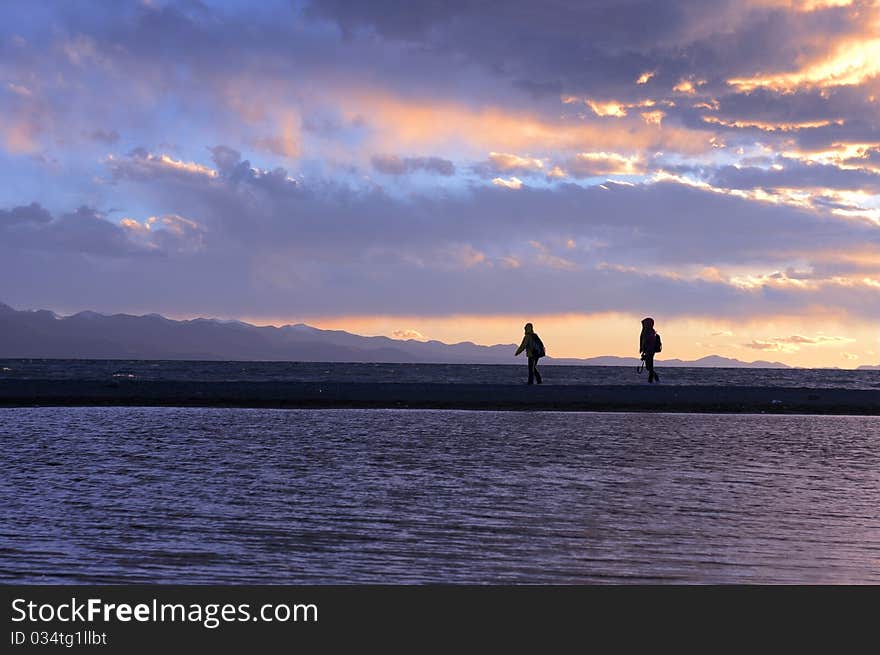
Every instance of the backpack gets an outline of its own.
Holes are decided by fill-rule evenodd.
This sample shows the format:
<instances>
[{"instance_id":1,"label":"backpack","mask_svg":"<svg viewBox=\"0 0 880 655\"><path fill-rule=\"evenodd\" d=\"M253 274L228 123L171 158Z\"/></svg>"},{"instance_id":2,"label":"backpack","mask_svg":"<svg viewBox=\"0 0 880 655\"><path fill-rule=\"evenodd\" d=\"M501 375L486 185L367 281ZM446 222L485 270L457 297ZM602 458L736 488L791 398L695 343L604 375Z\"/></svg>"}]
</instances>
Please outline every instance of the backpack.
<instances>
[{"instance_id":1,"label":"backpack","mask_svg":"<svg viewBox=\"0 0 880 655\"><path fill-rule=\"evenodd\" d=\"M655 333L655 348L654 353L658 353L662 351L662 344L661 339L659 333Z\"/></svg>"},{"instance_id":2,"label":"backpack","mask_svg":"<svg viewBox=\"0 0 880 655\"><path fill-rule=\"evenodd\" d=\"M541 357L546 356L545 348L543 343L537 334L532 334L532 356L537 359Z\"/></svg>"}]
</instances>

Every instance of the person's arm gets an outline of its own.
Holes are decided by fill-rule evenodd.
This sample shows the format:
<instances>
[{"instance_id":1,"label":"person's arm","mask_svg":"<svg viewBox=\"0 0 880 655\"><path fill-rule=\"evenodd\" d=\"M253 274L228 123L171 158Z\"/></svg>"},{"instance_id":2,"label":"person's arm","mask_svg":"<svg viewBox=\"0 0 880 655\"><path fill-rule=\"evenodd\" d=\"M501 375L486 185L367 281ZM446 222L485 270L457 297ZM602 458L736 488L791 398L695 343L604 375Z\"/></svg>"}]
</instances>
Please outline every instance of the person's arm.
<instances>
[{"instance_id":1,"label":"person's arm","mask_svg":"<svg viewBox=\"0 0 880 655\"><path fill-rule=\"evenodd\" d=\"M528 339L528 335L525 335L519 347L515 352L515 356L518 356L527 346Z\"/></svg>"}]
</instances>

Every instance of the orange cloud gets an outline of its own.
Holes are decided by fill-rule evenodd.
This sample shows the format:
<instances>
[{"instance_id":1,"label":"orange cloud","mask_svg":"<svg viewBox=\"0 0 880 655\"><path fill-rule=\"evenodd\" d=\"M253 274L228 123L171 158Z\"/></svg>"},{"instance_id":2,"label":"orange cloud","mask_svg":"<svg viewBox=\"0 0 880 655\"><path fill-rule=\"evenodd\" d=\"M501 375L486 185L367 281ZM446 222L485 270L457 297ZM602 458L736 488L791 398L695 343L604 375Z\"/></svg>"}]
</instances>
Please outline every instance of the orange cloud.
<instances>
[{"instance_id":1,"label":"orange cloud","mask_svg":"<svg viewBox=\"0 0 880 655\"><path fill-rule=\"evenodd\" d=\"M875 168L869 165L867 161L871 151L880 147L880 143L835 143L831 147L820 150L786 150L781 153L784 157L798 159L802 161L824 164L831 164L844 169ZM858 160L865 160L864 163Z\"/></svg>"},{"instance_id":2,"label":"orange cloud","mask_svg":"<svg viewBox=\"0 0 880 655\"><path fill-rule=\"evenodd\" d=\"M612 100L608 101L597 101L586 97L582 102L588 106L597 117L612 117L621 118L626 117L631 109L638 108L647 108L655 106L657 102L651 99L642 100L638 102L630 103L624 103ZM580 99L568 96L563 99L564 104L570 104L574 102L580 102ZM664 104L673 105L671 101L662 101Z\"/></svg>"},{"instance_id":3,"label":"orange cloud","mask_svg":"<svg viewBox=\"0 0 880 655\"><path fill-rule=\"evenodd\" d=\"M172 234L179 238L178 249L193 251L201 249L203 245L203 236L206 230L200 223L176 214L168 214L160 217L152 216L141 222L127 217L120 220L119 225L127 232L128 236L134 239L148 249L155 250L159 249L159 245L150 239L156 233L157 229Z\"/></svg>"},{"instance_id":4,"label":"orange cloud","mask_svg":"<svg viewBox=\"0 0 880 655\"><path fill-rule=\"evenodd\" d=\"M796 70L729 79L727 83L747 93L759 87L787 93L806 87L826 87L858 85L880 75L880 39L877 35L880 30L880 3L873 3L870 8L865 9L859 19L864 28L861 34L854 36L846 36L831 44L823 54L805 62ZM812 2L804 5L817 8L832 6L828 3ZM833 6L843 6L835 3Z\"/></svg>"},{"instance_id":5,"label":"orange cloud","mask_svg":"<svg viewBox=\"0 0 880 655\"><path fill-rule=\"evenodd\" d=\"M274 154L290 158L298 157L300 153L301 129L301 120L297 113L288 111L278 119L279 134L255 139L254 146Z\"/></svg>"},{"instance_id":6,"label":"orange cloud","mask_svg":"<svg viewBox=\"0 0 880 655\"><path fill-rule=\"evenodd\" d=\"M583 176L608 175L612 174L625 175L637 174L644 171L640 156L627 156L612 152L583 152L577 154L573 160L569 163L568 168L572 174Z\"/></svg>"},{"instance_id":7,"label":"orange cloud","mask_svg":"<svg viewBox=\"0 0 880 655\"><path fill-rule=\"evenodd\" d=\"M563 116L558 118L497 106L475 107L463 102L402 96L382 88L364 86L362 81L337 79L307 97L291 96L288 84L270 79L238 79L224 81L220 91L228 107L249 125L265 125L271 136L289 134L290 153L295 141L303 148L303 136L291 128L295 124L299 129L299 117L312 112L335 112L347 121L357 121L364 131L364 137L355 153L348 142L333 153L338 159L366 157L376 152L425 152L445 149L463 156L479 157L486 153L573 151L592 149L669 150L684 154L705 153L710 147L707 131L679 126L662 126L656 122L622 116L612 124L605 120L591 120L594 115ZM673 103L648 99L635 103L615 103L626 110ZM320 146L325 154L333 151L333 142L326 140ZM586 102L574 96L562 99L563 103L578 104ZM280 145L263 141L261 146Z\"/></svg>"},{"instance_id":8,"label":"orange cloud","mask_svg":"<svg viewBox=\"0 0 880 655\"><path fill-rule=\"evenodd\" d=\"M402 340L408 340L427 341L427 338L423 334L416 330L412 329L405 329L403 330L396 330L390 334L392 338Z\"/></svg>"},{"instance_id":9,"label":"orange cloud","mask_svg":"<svg viewBox=\"0 0 880 655\"><path fill-rule=\"evenodd\" d=\"M536 241L530 241L529 243L538 253L537 258L537 262L549 268L557 270L572 271L578 268L576 263L565 258L552 254L548 247L541 243Z\"/></svg>"},{"instance_id":10,"label":"orange cloud","mask_svg":"<svg viewBox=\"0 0 880 655\"><path fill-rule=\"evenodd\" d=\"M800 11L809 12L830 8L851 6L853 4L853 0L794 0L790 2L794 7Z\"/></svg>"},{"instance_id":11,"label":"orange cloud","mask_svg":"<svg viewBox=\"0 0 880 655\"><path fill-rule=\"evenodd\" d=\"M705 84L705 80L699 80L695 82L690 79L682 79L673 87L673 91L689 95L695 94L697 86Z\"/></svg>"},{"instance_id":12,"label":"orange cloud","mask_svg":"<svg viewBox=\"0 0 880 655\"><path fill-rule=\"evenodd\" d=\"M37 138L40 131L39 127L31 121L23 120L18 121L14 121L2 127L3 140L7 151L13 154L27 154L35 152L39 149Z\"/></svg>"},{"instance_id":13,"label":"orange cloud","mask_svg":"<svg viewBox=\"0 0 880 655\"><path fill-rule=\"evenodd\" d=\"M647 112L642 112L641 115L643 119L647 124L661 126L662 120L666 115L663 111L659 110Z\"/></svg>"},{"instance_id":14,"label":"orange cloud","mask_svg":"<svg viewBox=\"0 0 880 655\"><path fill-rule=\"evenodd\" d=\"M582 150L586 148L668 149L687 154L706 152L710 135L702 131L646 124L640 120L621 120L612 126L602 122L591 122L582 117L578 121L568 120L554 121L526 113L507 111L499 107L472 108L452 103L435 103L406 100L380 92L348 93L337 100L346 112L360 115L374 131L372 150L388 149L390 143L395 149L408 150L451 145L470 150L500 152L546 150ZM633 106L650 106L640 103Z\"/></svg>"},{"instance_id":15,"label":"orange cloud","mask_svg":"<svg viewBox=\"0 0 880 655\"><path fill-rule=\"evenodd\" d=\"M841 190L821 188L796 188L778 187L743 189L732 189L714 186L706 182L660 170L653 173L651 177L652 182L665 181L672 181L715 193L734 196L750 200L780 205L786 205L804 209L815 210L831 201L838 206L830 209L830 213L843 219L863 221L867 220L880 225L880 210L877 206L877 196L860 190Z\"/></svg>"},{"instance_id":16,"label":"orange cloud","mask_svg":"<svg viewBox=\"0 0 880 655\"><path fill-rule=\"evenodd\" d=\"M820 333L813 337L809 337L796 334L788 337L773 337L766 339L754 339L749 343L741 344L747 348L777 352L786 352L791 353L798 352L803 346L832 346L852 343L856 341L853 337L829 336Z\"/></svg>"},{"instance_id":17,"label":"orange cloud","mask_svg":"<svg viewBox=\"0 0 880 655\"><path fill-rule=\"evenodd\" d=\"M155 159L153 155L147 155L151 160L159 162L162 166L194 174L210 177L217 177L218 174L216 170L207 167L194 162L187 162L174 159L164 154Z\"/></svg>"},{"instance_id":18,"label":"orange cloud","mask_svg":"<svg viewBox=\"0 0 880 655\"><path fill-rule=\"evenodd\" d=\"M750 0L749 4L755 7L784 8L806 13L825 9L845 7L853 5L853 0Z\"/></svg>"},{"instance_id":19,"label":"orange cloud","mask_svg":"<svg viewBox=\"0 0 880 655\"><path fill-rule=\"evenodd\" d=\"M706 123L720 125L725 127L746 128L756 128L763 131L772 132L778 131L782 132L795 131L803 129L816 128L827 126L832 124L839 125L843 125L844 121L840 119L836 120L826 120L780 123L772 123L759 121L737 120L726 120L711 116L701 116L702 121Z\"/></svg>"},{"instance_id":20,"label":"orange cloud","mask_svg":"<svg viewBox=\"0 0 880 655\"><path fill-rule=\"evenodd\" d=\"M607 116L622 117L627 116L627 109L625 105L611 101L612 102L598 103L591 100L587 100L586 103L597 116L603 117Z\"/></svg>"},{"instance_id":21,"label":"orange cloud","mask_svg":"<svg viewBox=\"0 0 880 655\"><path fill-rule=\"evenodd\" d=\"M491 152L489 155L489 159L498 171L507 171L521 169L541 170L544 166L543 160L519 156L514 154Z\"/></svg>"}]
</instances>

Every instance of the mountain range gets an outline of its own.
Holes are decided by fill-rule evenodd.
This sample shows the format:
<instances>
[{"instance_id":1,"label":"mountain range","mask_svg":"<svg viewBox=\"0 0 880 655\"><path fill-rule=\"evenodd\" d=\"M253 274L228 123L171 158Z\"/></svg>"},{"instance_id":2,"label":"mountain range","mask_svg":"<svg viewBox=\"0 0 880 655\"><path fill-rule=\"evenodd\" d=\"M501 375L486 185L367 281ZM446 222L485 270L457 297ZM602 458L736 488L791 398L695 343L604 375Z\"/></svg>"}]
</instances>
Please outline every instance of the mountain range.
<instances>
[{"instance_id":1,"label":"mountain range","mask_svg":"<svg viewBox=\"0 0 880 655\"><path fill-rule=\"evenodd\" d=\"M60 316L48 310L16 310L0 302L0 358L127 359L277 361L510 364L518 362L513 357L516 343L485 346L467 342L448 344L437 341L398 340L382 336L366 337L338 330L323 330L303 324L272 326L255 326L244 322L204 318L189 320L172 320L157 314L137 315L121 314L107 315L86 311L68 316ZM763 361L747 362L711 355L694 361L663 359L663 366L790 368L783 363ZM580 365L635 366L640 362L636 357L548 358L544 361L549 364Z\"/></svg>"}]
</instances>

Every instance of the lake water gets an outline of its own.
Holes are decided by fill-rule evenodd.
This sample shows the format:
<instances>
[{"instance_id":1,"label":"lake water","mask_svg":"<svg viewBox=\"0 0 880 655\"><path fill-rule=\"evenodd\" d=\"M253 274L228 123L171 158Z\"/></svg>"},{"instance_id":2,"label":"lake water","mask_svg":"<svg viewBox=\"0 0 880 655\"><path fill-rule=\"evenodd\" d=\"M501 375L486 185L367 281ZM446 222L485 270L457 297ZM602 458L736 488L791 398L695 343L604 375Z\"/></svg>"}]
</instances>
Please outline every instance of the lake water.
<instances>
[{"instance_id":1,"label":"lake water","mask_svg":"<svg viewBox=\"0 0 880 655\"><path fill-rule=\"evenodd\" d=\"M0 408L0 581L27 583L880 583L880 417L826 416L572 413L387 410L279 410L157 408Z\"/></svg>"},{"instance_id":2,"label":"lake water","mask_svg":"<svg viewBox=\"0 0 880 655\"><path fill-rule=\"evenodd\" d=\"M7 360L0 360L0 379L146 380L360 382L520 384L526 379L526 365L524 360L514 365L432 364L380 364L293 362L215 362L120 360ZM688 385L869 389L880 389L880 371L865 370L805 369L774 369L665 367L658 359L657 368L665 385ZM628 385L646 382L647 373L638 374L635 367L599 366L566 366L541 364L545 384L580 385Z\"/></svg>"}]
</instances>

